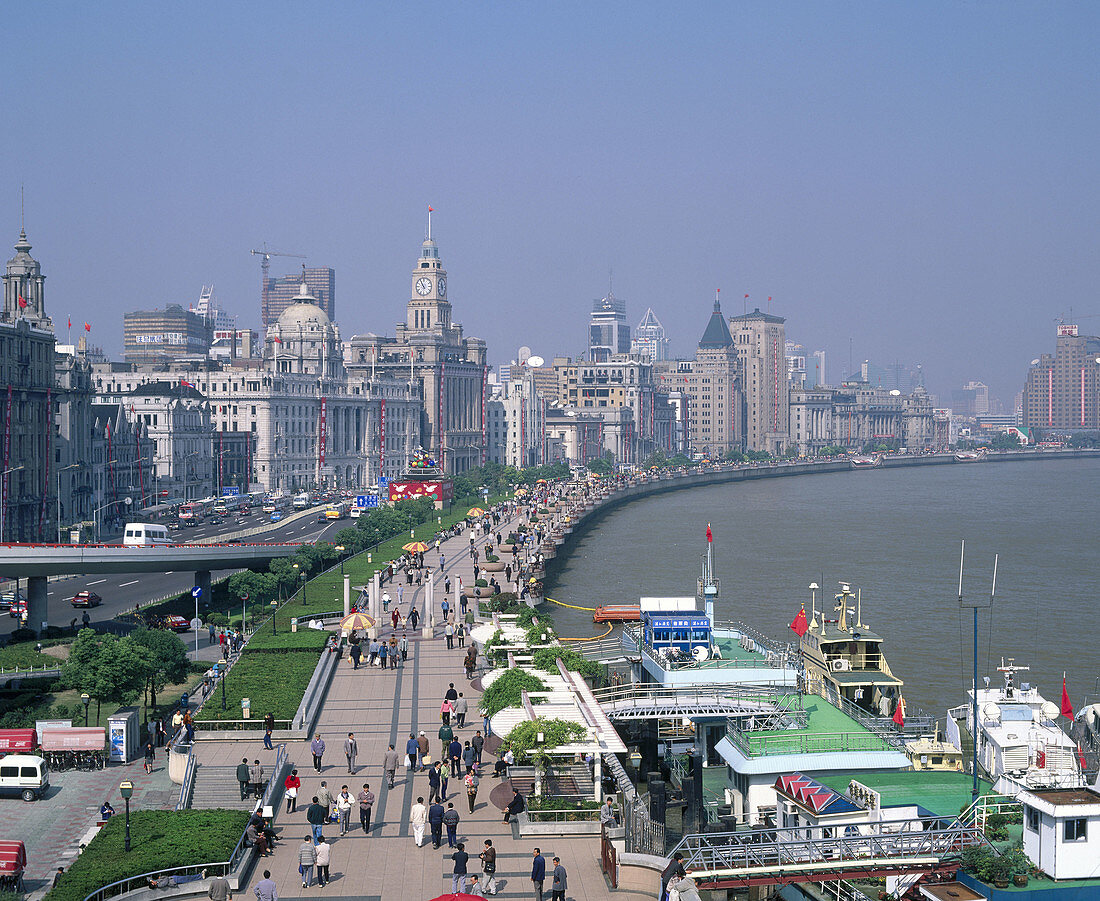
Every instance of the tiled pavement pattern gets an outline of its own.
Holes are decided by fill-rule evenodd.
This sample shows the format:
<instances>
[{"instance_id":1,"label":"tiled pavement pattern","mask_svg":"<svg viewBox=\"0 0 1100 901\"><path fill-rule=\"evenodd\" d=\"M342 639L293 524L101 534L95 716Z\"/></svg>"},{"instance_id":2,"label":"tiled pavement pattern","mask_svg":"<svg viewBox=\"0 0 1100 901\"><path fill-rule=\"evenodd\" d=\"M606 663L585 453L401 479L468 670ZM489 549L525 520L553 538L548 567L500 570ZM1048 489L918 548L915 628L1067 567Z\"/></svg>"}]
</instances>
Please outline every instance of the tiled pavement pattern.
<instances>
[{"instance_id":1,"label":"tiled pavement pattern","mask_svg":"<svg viewBox=\"0 0 1100 901\"><path fill-rule=\"evenodd\" d=\"M425 774L408 775L400 767L393 790L385 787L380 763L387 745L393 743L401 755L410 732L426 731L434 755L438 754L439 705L450 681L471 701L466 727L455 732L465 742L481 724L475 711L478 691L463 678L463 649L448 650L438 625L434 637L411 641L408 662L396 671L362 667L356 671L345 660L334 677L318 726L327 746L321 775L314 773L308 742L291 742L287 752L303 781L296 813L280 812L276 825L281 837L272 856L259 862L252 876L252 885L270 868L281 898L315 897L378 898L413 901L434 898L450 890L451 862L448 849L433 850L429 839L417 849L407 817L417 796L429 797ZM599 866L599 842L595 837L548 837L541 841L513 840L511 827L502 824L502 810L493 801L507 792L494 791L500 783L489 775L483 779L475 810L471 815L460 780L452 780L448 794L462 817L457 833L472 855L471 872L486 837L498 848L499 898L534 898L529 876L531 848L538 843L549 865L554 854L560 856L569 876L568 901L590 901L609 898L638 901L651 895L609 889ZM308 831L304 809L324 778L335 795L345 783L354 795L366 781L377 796L370 834L365 837L359 827L357 806L353 811L351 832L342 838L336 826L325 826L325 836L332 844L330 885L303 889L297 869L297 849ZM275 752L263 751L261 742L203 741L196 745L201 763L227 767L245 755L271 761ZM473 564L469 556L469 531L444 543L448 575L471 585ZM348 774L341 746L349 731L354 732L360 748L356 774ZM411 598L423 612L423 587L412 595L407 587L402 612L406 614ZM439 563L434 547L425 555L428 566ZM442 597L441 577L435 594L437 609ZM506 536L509 525L502 523L498 529ZM545 897L550 897L550 880L546 880Z\"/></svg>"}]
</instances>

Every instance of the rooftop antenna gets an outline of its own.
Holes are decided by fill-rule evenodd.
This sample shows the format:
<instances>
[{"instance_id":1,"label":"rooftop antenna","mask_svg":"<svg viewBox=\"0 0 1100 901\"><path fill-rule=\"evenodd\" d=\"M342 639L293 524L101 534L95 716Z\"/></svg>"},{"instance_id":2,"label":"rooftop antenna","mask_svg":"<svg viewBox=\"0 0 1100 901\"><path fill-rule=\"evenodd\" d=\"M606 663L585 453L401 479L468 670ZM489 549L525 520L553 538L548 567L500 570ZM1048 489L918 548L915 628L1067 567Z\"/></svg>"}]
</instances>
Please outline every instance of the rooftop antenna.
<instances>
[{"instance_id":1,"label":"rooftop antenna","mask_svg":"<svg viewBox=\"0 0 1100 901\"><path fill-rule=\"evenodd\" d=\"M816 620L817 611L816 610L816 592L820 587L817 582L813 582L808 586L811 591L811 617L810 630L816 630L818 627Z\"/></svg>"},{"instance_id":2,"label":"rooftop antenna","mask_svg":"<svg viewBox=\"0 0 1100 901\"><path fill-rule=\"evenodd\" d=\"M20 191L21 221L21 232L25 234L25 218L24 195L24 186L21 182Z\"/></svg>"},{"instance_id":3,"label":"rooftop antenna","mask_svg":"<svg viewBox=\"0 0 1100 901\"><path fill-rule=\"evenodd\" d=\"M862 590L860 587L857 591L857 617L856 628L861 629L866 628L861 619L861 596Z\"/></svg>"},{"instance_id":4,"label":"rooftop antenna","mask_svg":"<svg viewBox=\"0 0 1100 901\"><path fill-rule=\"evenodd\" d=\"M427 236L428 241L432 240L431 225L431 216L433 209L429 204L427 208L428 212Z\"/></svg>"},{"instance_id":5,"label":"rooftop antenna","mask_svg":"<svg viewBox=\"0 0 1100 901\"><path fill-rule=\"evenodd\" d=\"M749 296L750 295L746 293L744 296L744 314L747 315L747 303Z\"/></svg>"}]
</instances>

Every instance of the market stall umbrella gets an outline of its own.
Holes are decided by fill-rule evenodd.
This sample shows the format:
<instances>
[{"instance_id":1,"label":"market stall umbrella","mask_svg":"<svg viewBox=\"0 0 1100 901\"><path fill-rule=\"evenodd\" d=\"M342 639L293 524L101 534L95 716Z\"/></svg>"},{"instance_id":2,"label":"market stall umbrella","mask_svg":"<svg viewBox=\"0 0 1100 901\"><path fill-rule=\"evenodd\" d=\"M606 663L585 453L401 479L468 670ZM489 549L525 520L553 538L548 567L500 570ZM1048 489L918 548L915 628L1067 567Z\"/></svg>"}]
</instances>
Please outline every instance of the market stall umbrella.
<instances>
[{"instance_id":1,"label":"market stall umbrella","mask_svg":"<svg viewBox=\"0 0 1100 901\"><path fill-rule=\"evenodd\" d=\"M474 506L468 510L467 516L482 516L486 513L482 508Z\"/></svg>"},{"instance_id":2,"label":"market stall umbrella","mask_svg":"<svg viewBox=\"0 0 1100 901\"><path fill-rule=\"evenodd\" d=\"M519 497L527 494L528 493L527 489L523 488L516 488L514 492L514 496Z\"/></svg>"},{"instance_id":3,"label":"market stall umbrella","mask_svg":"<svg viewBox=\"0 0 1100 901\"><path fill-rule=\"evenodd\" d=\"M415 541L403 545L402 549L411 553L424 553L428 551L428 545L423 542Z\"/></svg>"},{"instance_id":4,"label":"market stall umbrella","mask_svg":"<svg viewBox=\"0 0 1100 901\"><path fill-rule=\"evenodd\" d=\"M340 625L341 630L350 632L358 630L368 630L375 627L375 620L367 614L360 612L355 612L342 619Z\"/></svg>"},{"instance_id":5,"label":"market stall umbrella","mask_svg":"<svg viewBox=\"0 0 1100 901\"><path fill-rule=\"evenodd\" d=\"M547 480L545 479L541 479L541 478L537 480L535 484L548 484Z\"/></svg>"}]
</instances>

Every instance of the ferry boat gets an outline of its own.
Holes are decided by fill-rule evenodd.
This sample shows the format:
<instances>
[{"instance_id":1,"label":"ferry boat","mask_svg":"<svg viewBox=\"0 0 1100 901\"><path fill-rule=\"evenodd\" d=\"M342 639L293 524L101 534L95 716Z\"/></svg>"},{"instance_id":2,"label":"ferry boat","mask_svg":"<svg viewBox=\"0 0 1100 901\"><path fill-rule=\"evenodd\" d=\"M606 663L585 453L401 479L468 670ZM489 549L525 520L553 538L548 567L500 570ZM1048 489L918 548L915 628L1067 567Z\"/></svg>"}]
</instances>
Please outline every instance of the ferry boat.
<instances>
[{"instance_id":1,"label":"ferry boat","mask_svg":"<svg viewBox=\"0 0 1100 901\"><path fill-rule=\"evenodd\" d=\"M875 467L880 465L880 458L876 456L857 456L851 458L850 463L852 468L868 468Z\"/></svg>"},{"instance_id":2,"label":"ferry boat","mask_svg":"<svg viewBox=\"0 0 1100 901\"><path fill-rule=\"evenodd\" d=\"M1027 671L1029 667L1015 665L1013 658L1003 660L997 670L1004 675L1004 687L986 688L977 690L977 729L973 723L974 691L968 691L969 703L950 709L947 724L947 738L957 747L967 750L973 747L972 736L977 735L977 761L994 783L994 792L1013 796L1023 789L1078 788L1085 785L1075 743L1057 724L1060 708L1027 683L1016 685L1016 674Z\"/></svg>"},{"instance_id":3,"label":"ferry boat","mask_svg":"<svg viewBox=\"0 0 1100 901\"><path fill-rule=\"evenodd\" d=\"M959 451L954 456L956 462L965 463L980 462L984 457L984 451Z\"/></svg>"}]
</instances>

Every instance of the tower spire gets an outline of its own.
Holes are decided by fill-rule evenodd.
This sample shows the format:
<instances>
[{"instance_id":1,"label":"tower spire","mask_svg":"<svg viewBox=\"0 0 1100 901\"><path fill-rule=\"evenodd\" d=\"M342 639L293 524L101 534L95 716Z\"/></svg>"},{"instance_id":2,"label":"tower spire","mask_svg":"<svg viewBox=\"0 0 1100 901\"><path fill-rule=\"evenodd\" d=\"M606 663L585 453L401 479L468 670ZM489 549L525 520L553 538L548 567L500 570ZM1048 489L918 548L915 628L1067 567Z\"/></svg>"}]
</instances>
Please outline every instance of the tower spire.
<instances>
[{"instance_id":1,"label":"tower spire","mask_svg":"<svg viewBox=\"0 0 1100 901\"><path fill-rule=\"evenodd\" d=\"M432 240L431 224L431 215L434 209L428 204L427 211L428 209L427 232L427 238L429 241Z\"/></svg>"},{"instance_id":2,"label":"tower spire","mask_svg":"<svg viewBox=\"0 0 1100 901\"><path fill-rule=\"evenodd\" d=\"M714 312L720 313L720 288L716 288L715 300L714 307Z\"/></svg>"}]
</instances>

